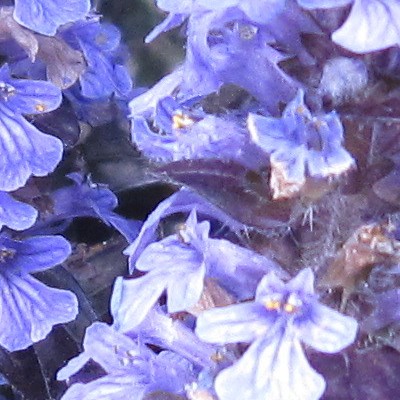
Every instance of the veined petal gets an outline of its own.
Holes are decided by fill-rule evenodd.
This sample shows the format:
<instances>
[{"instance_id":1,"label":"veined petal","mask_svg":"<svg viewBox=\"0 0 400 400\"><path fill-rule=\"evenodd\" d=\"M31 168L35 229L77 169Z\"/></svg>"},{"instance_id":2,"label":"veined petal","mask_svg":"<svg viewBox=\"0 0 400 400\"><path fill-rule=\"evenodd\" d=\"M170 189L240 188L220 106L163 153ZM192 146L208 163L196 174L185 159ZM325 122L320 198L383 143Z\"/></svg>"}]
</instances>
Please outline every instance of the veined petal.
<instances>
[{"instance_id":1,"label":"veined petal","mask_svg":"<svg viewBox=\"0 0 400 400\"><path fill-rule=\"evenodd\" d=\"M96 322L87 328L83 344L84 351L76 357L70 360L67 365L60 370L57 375L57 380L64 380L69 378L80 370L89 359L91 359L101 366L108 374L128 372L134 369L139 373L147 369L146 362L154 356L154 355L147 347L138 343L127 336L117 331L107 324L100 322Z\"/></svg>"},{"instance_id":2,"label":"veined petal","mask_svg":"<svg viewBox=\"0 0 400 400\"><path fill-rule=\"evenodd\" d=\"M146 383L141 383L137 378L124 373L116 374L114 373L100 378L85 384L77 383L71 386L62 397L62 400L120 400L124 399L137 400L142 400L146 389Z\"/></svg>"},{"instance_id":3,"label":"veined petal","mask_svg":"<svg viewBox=\"0 0 400 400\"><path fill-rule=\"evenodd\" d=\"M365 53L383 49L400 43L400 2L391 0L355 0L350 13L345 23L336 31L332 34L332 40L339 45L356 53Z\"/></svg>"},{"instance_id":4,"label":"veined petal","mask_svg":"<svg viewBox=\"0 0 400 400\"><path fill-rule=\"evenodd\" d=\"M311 368L305 357L299 342L282 332L266 340L261 339L253 343L239 361L231 367L224 370L217 376L215 383L215 389L220 400L230 400L236 398L239 392L241 400L261 400L265 399L282 400L318 400L324 392L325 386L324 378Z\"/></svg>"},{"instance_id":5,"label":"veined petal","mask_svg":"<svg viewBox=\"0 0 400 400\"><path fill-rule=\"evenodd\" d=\"M2 273L0 276L0 281L2 288L0 295L0 320L2 324L2 328L0 334L0 345L11 351L21 350L45 338L55 324L68 322L74 319L78 313L78 303L75 295L69 291L48 287L30 275L26 275L22 277L9 273Z\"/></svg>"},{"instance_id":6,"label":"veined petal","mask_svg":"<svg viewBox=\"0 0 400 400\"><path fill-rule=\"evenodd\" d=\"M200 298L201 294L203 290L206 267L204 263L200 263L197 268L187 271L183 270L180 274L173 275L173 279L169 279L167 290L167 308L170 313L186 310L196 304Z\"/></svg>"},{"instance_id":7,"label":"veined petal","mask_svg":"<svg viewBox=\"0 0 400 400\"><path fill-rule=\"evenodd\" d=\"M275 315L265 313L263 306L257 303L242 303L229 306L210 309L200 314L197 320L196 333L202 340L212 343L223 343L250 342L258 337L262 336L272 328L276 321Z\"/></svg>"},{"instance_id":8,"label":"veined petal","mask_svg":"<svg viewBox=\"0 0 400 400\"><path fill-rule=\"evenodd\" d=\"M12 258L7 260L7 269L17 272L21 271L24 274L42 271L61 263L71 254L71 247L68 241L61 236L35 236L19 242L8 239L4 243L5 247L15 250L17 254ZM0 245L4 242L0 240Z\"/></svg>"},{"instance_id":9,"label":"veined petal","mask_svg":"<svg viewBox=\"0 0 400 400\"><path fill-rule=\"evenodd\" d=\"M27 28L44 35L54 36L59 26L63 25L68 22L72 22L84 18L90 9L90 0L28 0L15 0L14 18L18 23Z\"/></svg>"},{"instance_id":10,"label":"veined petal","mask_svg":"<svg viewBox=\"0 0 400 400\"><path fill-rule=\"evenodd\" d=\"M43 133L28 122L20 115L15 115L7 108L2 104L0 104L0 152L2 156L0 159L0 190L7 191L11 191L23 186L31 175L38 176L44 176L53 171L62 158L63 148L62 142L57 138Z\"/></svg>"},{"instance_id":11,"label":"veined petal","mask_svg":"<svg viewBox=\"0 0 400 400\"><path fill-rule=\"evenodd\" d=\"M201 265L203 258L193 247L179 242L177 238L173 235L164 239L159 242L153 243L147 246L136 262L135 267L142 271L163 270L166 274L172 271L185 271L189 272L195 269Z\"/></svg>"},{"instance_id":12,"label":"veined petal","mask_svg":"<svg viewBox=\"0 0 400 400\"><path fill-rule=\"evenodd\" d=\"M299 336L300 340L319 351L327 353L336 353L354 342L357 333L358 327L357 321L350 317L344 315L319 303L315 303L310 311L310 316L299 325Z\"/></svg>"},{"instance_id":13,"label":"veined petal","mask_svg":"<svg viewBox=\"0 0 400 400\"><path fill-rule=\"evenodd\" d=\"M153 273L149 273L141 278L133 279L125 279L118 277L115 282L110 306L112 315L114 319L114 327L119 331L126 332L135 328L145 319L150 310L154 305L165 289L168 282L161 274Z\"/></svg>"},{"instance_id":14,"label":"veined petal","mask_svg":"<svg viewBox=\"0 0 400 400\"><path fill-rule=\"evenodd\" d=\"M60 106L62 99L61 90L51 82L30 80L11 79L7 82L14 90L3 103L16 114L40 114L54 110Z\"/></svg>"}]
</instances>

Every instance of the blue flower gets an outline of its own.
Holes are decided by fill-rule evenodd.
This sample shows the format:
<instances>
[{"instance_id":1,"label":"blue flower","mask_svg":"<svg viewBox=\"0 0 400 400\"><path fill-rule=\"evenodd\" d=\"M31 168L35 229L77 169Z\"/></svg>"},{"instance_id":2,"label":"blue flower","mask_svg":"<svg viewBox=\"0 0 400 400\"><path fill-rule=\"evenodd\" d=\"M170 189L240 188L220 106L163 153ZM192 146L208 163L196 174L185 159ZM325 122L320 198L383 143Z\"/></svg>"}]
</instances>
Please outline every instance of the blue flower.
<instances>
[{"instance_id":1,"label":"blue flower","mask_svg":"<svg viewBox=\"0 0 400 400\"><path fill-rule=\"evenodd\" d=\"M196 207L197 212L217 220L228 226L231 230L238 233L247 227L236 220L216 206L209 202L204 198L198 194L186 188L181 189L160 203L152 213L148 217L144 223L137 237L123 253L129 256L130 272L133 272L135 263L139 256L148 245L157 239L157 228L162 218L177 213L184 212L188 213Z\"/></svg>"},{"instance_id":2,"label":"blue flower","mask_svg":"<svg viewBox=\"0 0 400 400\"><path fill-rule=\"evenodd\" d=\"M220 2L208 2L200 0L186 3L158 1L159 7L171 13L169 17L148 36L148 41L154 39L159 33L176 26L181 21L188 17L186 56L180 88L180 95L186 99L195 96L208 94L216 91L224 84L233 84L246 90L273 112L277 111L279 101L288 101L295 93L298 84L279 68L279 63L288 57L274 48L270 44L282 45L291 53L308 62L313 61L301 44L301 33L307 32L314 33L319 31L315 23L294 3L289 3L285 9L286 2L280 0L246 1L229 0ZM275 96L269 96L272 91ZM268 12L262 11L268 8Z\"/></svg>"},{"instance_id":3,"label":"blue flower","mask_svg":"<svg viewBox=\"0 0 400 400\"><path fill-rule=\"evenodd\" d=\"M250 141L247 133L236 118L222 117L207 115L200 110L185 104L180 104L171 97L166 97L158 102L154 115L154 124L161 132L155 132L151 130L147 121L141 116L134 117L132 121L132 140L140 151L148 158L163 162L194 159L216 159L233 160L250 169L259 169L262 158L257 156L254 152L262 153L254 145L250 146Z\"/></svg>"},{"instance_id":4,"label":"blue flower","mask_svg":"<svg viewBox=\"0 0 400 400\"><path fill-rule=\"evenodd\" d=\"M82 19L87 15L90 9L90 0L15 0L14 18L18 23L27 28L44 35L54 36L61 25Z\"/></svg>"},{"instance_id":5,"label":"blue flower","mask_svg":"<svg viewBox=\"0 0 400 400\"><path fill-rule=\"evenodd\" d=\"M98 185L83 179L83 176L78 173L72 173L67 176L73 181L73 185L61 188L50 195L53 202L52 214L48 216L44 221L45 225L76 217L88 217L99 218L107 225L112 226L118 231L130 242L136 238L140 228L141 222L134 220L128 220L112 211L118 204L118 200L114 193L104 185Z\"/></svg>"},{"instance_id":6,"label":"blue flower","mask_svg":"<svg viewBox=\"0 0 400 400\"><path fill-rule=\"evenodd\" d=\"M63 150L62 142L57 138L43 133L28 122L21 114L39 114L57 109L61 102L61 91L55 86L48 82L15 79L11 78L8 65L4 64L0 70L0 149L2 156L0 160L0 191L11 191L23 186L31 175L38 176L44 176L53 171L61 159Z\"/></svg>"},{"instance_id":7,"label":"blue flower","mask_svg":"<svg viewBox=\"0 0 400 400\"><path fill-rule=\"evenodd\" d=\"M311 269L304 269L294 278L286 284L272 274L265 276L258 286L254 302L207 310L198 317L196 332L201 339L211 343L229 343L248 342L252 343L240 360L220 373L217 377L215 383L216 392L221 400L229 400L235 398L239 392L242 400L260 400L268 398L276 400L314 400L319 399L325 388L324 378L311 368L305 357L301 346L301 342L321 352L330 353L338 352L353 342L357 332L357 323L354 319L342 315L318 302L313 290L314 276Z\"/></svg>"},{"instance_id":8,"label":"blue flower","mask_svg":"<svg viewBox=\"0 0 400 400\"><path fill-rule=\"evenodd\" d=\"M74 294L68 291L49 287L34 278L31 274L37 272L45 270L64 261L71 252L70 244L61 236L42 236L34 237L20 241L16 241L1 235L0 240L0 263L1 267L0 278L0 320L2 327L0 334L0 345L11 351L21 350L45 338L55 324L68 322L74 319L78 312L77 300Z\"/></svg>"},{"instance_id":9,"label":"blue flower","mask_svg":"<svg viewBox=\"0 0 400 400\"><path fill-rule=\"evenodd\" d=\"M132 88L132 81L125 66L120 47L121 35L118 29L111 24L105 23L101 23L94 18L92 20L86 21L80 21L70 26L61 32L63 38L72 48L82 51L88 66L85 71L79 78L81 90L83 96L91 99L97 99L110 97L114 93L118 96L123 96L128 94Z\"/></svg>"},{"instance_id":10,"label":"blue flower","mask_svg":"<svg viewBox=\"0 0 400 400\"><path fill-rule=\"evenodd\" d=\"M179 394L184 392L185 385L191 382L196 378L191 364L181 357L171 352L164 351L156 355L145 346L140 344L103 323L96 322L87 329L83 345L85 351L71 361L58 372L57 379L62 380L67 379L76 373L91 359L100 365L105 371L106 375L86 383L74 383L63 396L62 400L87 400L95 398L109 400L142 399L145 395L153 392L160 391Z\"/></svg>"},{"instance_id":11,"label":"blue flower","mask_svg":"<svg viewBox=\"0 0 400 400\"><path fill-rule=\"evenodd\" d=\"M270 184L274 198L280 198L291 197L299 192L305 184L308 177L320 179L337 177L350 170L355 165L355 161L342 145L343 137L343 127L339 118L335 112L314 117L304 103L304 92L300 90L296 98L289 103L284 110L282 118L265 117L260 115L250 114L247 123L254 142L269 155L271 166L271 179Z\"/></svg>"},{"instance_id":12,"label":"blue flower","mask_svg":"<svg viewBox=\"0 0 400 400\"><path fill-rule=\"evenodd\" d=\"M268 259L225 240L209 238L210 223L206 221L198 223L195 208L177 234L169 236L156 243L150 244L141 254L135 263L136 269L148 273L140 278L119 280L114 289L112 303L116 303L119 307L113 306L114 317L121 325L125 320L132 327L140 324L161 295L166 289L167 295L167 308L170 313L187 310L192 307L198 302L203 291L205 275L219 279L221 283L240 297L245 297L252 294L259 280L267 272L273 270L282 277L286 275L279 266Z\"/></svg>"}]
</instances>

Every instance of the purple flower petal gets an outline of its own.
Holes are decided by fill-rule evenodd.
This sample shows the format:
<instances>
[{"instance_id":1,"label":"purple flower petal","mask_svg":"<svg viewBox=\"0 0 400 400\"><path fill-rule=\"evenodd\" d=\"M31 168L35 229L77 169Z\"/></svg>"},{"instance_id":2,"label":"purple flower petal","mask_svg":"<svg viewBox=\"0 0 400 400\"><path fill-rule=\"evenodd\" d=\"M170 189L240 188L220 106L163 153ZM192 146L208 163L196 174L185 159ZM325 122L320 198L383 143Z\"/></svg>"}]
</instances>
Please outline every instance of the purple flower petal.
<instances>
[{"instance_id":1,"label":"purple flower petal","mask_svg":"<svg viewBox=\"0 0 400 400\"><path fill-rule=\"evenodd\" d=\"M84 351L77 357L69 361L67 365L60 370L57 375L57 380L63 380L67 379L79 371L90 358L97 363L108 373L122 373L131 367L130 363L123 360L129 358L136 361L136 367L144 369L146 361L155 355L144 346L139 345L133 340L104 323L100 322L96 322L87 328L83 344Z\"/></svg>"},{"instance_id":2,"label":"purple flower petal","mask_svg":"<svg viewBox=\"0 0 400 400\"><path fill-rule=\"evenodd\" d=\"M190 212L195 208L199 214L207 215L222 222L228 226L234 231L238 232L240 229L244 229L244 225L238 222L220 209L210 203L199 195L187 189L183 188L159 204L155 210L149 215L136 239L123 253L129 255L130 269L131 273L134 269L134 264L145 247L156 239L156 231L159 223L162 218L179 212Z\"/></svg>"},{"instance_id":3,"label":"purple flower petal","mask_svg":"<svg viewBox=\"0 0 400 400\"><path fill-rule=\"evenodd\" d=\"M61 263L71 254L71 247L68 241L61 236L36 236L20 241L15 241L4 237L0 237L0 248L11 249L14 255L6 260L7 264L7 270L17 274L24 273L22 274L33 273L43 271Z\"/></svg>"},{"instance_id":4,"label":"purple flower petal","mask_svg":"<svg viewBox=\"0 0 400 400\"><path fill-rule=\"evenodd\" d=\"M11 351L21 350L45 338L55 324L64 323L74 320L78 313L78 303L75 295L68 291L48 287L29 275L26 275L22 277L11 273L3 272L0 276L0 283L2 287L0 295L0 320L3 326L0 333L0 345Z\"/></svg>"},{"instance_id":5,"label":"purple flower petal","mask_svg":"<svg viewBox=\"0 0 400 400\"><path fill-rule=\"evenodd\" d=\"M196 334L203 340L207 342L219 344L224 343L250 342L261 336L266 334L276 321L274 317L268 318L263 309L259 304L251 303L244 303L225 307L211 309L204 312L198 317L196 325ZM265 320L263 316L267 317Z\"/></svg>"},{"instance_id":6,"label":"purple flower petal","mask_svg":"<svg viewBox=\"0 0 400 400\"><path fill-rule=\"evenodd\" d=\"M0 98L8 108L17 114L40 114L46 112L52 111L60 106L62 99L61 89L49 82L23 79L15 79L10 77L10 70L7 63L0 68L0 82L2 82L2 87L0 84Z\"/></svg>"},{"instance_id":7,"label":"purple flower petal","mask_svg":"<svg viewBox=\"0 0 400 400\"><path fill-rule=\"evenodd\" d=\"M241 400L270 399L283 400L318 400L324 392L325 384L323 377L313 370L305 357L299 342L288 337L276 334L272 339L264 340L260 339L252 344L240 360L232 366L222 371L217 377L215 383L215 389L220 400L230 400L236 397L239 392Z\"/></svg>"},{"instance_id":8,"label":"purple flower petal","mask_svg":"<svg viewBox=\"0 0 400 400\"><path fill-rule=\"evenodd\" d=\"M356 53L365 53L383 49L400 44L400 5L398 1L390 0L354 0L351 11L345 23L336 31L332 34L332 40L341 46Z\"/></svg>"},{"instance_id":9,"label":"purple flower petal","mask_svg":"<svg viewBox=\"0 0 400 400\"><path fill-rule=\"evenodd\" d=\"M311 312L310 318L305 321L300 330L299 335L300 340L315 349L322 352L329 353L335 353L350 345L355 339L358 330L357 321L352 318L343 315L338 312L320 304L316 304L313 308Z\"/></svg>"},{"instance_id":10,"label":"purple flower petal","mask_svg":"<svg viewBox=\"0 0 400 400\"><path fill-rule=\"evenodd\" d=\"M167 283L163 277L162 272L155 274L148 274L140 278L134 279L125 279L118 277L115 282L110 305L111 313L114 320L114 325L118 331L126 332L133 329L141 323L146 317L151 309L155 304L165 289Z\"/></svg>"},{"instance_id":11,"label":"purple flower petal","mask_svg":"<svg viewBox=\"0 0 400 400\"><path fill-rule=\"evenodd\" d=\"M31 175L38 176L44 176L53 171L62 158L63 148L62 142L59 139L41 132L19 115L14 115L4 104L0 104L0 151L3 155L0 159L0 190L7 191L15 190L23 186Z\"/></svg>"},{"instance_id":12,"label":"purple flower petal","mask_svg":"<svg viewBox=\"0 0 400 400\"><path fill-rule=\"evenodd\" d=\"M38 213L36 209L29 205L18 201L14 199L11 195L5 192L0 192L0 230L4 225L10 228L18 231L27 229L35 223Z\"/></svg>"},{"instance_id":13,"label":"purple flower petal","mask_svg":"<svg viewBox=\"0 0 400 400\"><path fill-rule=\"evenodd\" d=\"M181 273L172 275L167 287L167 308L169 313L172 313L186 310L195 305L199 300L203 290L205 273L206 267L204 263L201 263L198 267L185 271L183 268Z\"/></svg>"},{"instance_id":14,"label":"purple flower petal","mask_svg":"<svg viewBox=\"0 0 400 400\"><path fill-rule=\"evenodd\" d=\"M111 400L134 399L143 399L143 397L146 392L146 382L141 382L140 379L136 378L125 373L113 373L113 374L105 376L85 384L77 383L71 386L62 397L62 400Z\"/></svg>"},{"instance_id":15,"label":"purple flower petal","mask_svg":"<svg viewBox=\"0 0 400 400\"><path fill-rule=\"evenodd\" d=\"M354 1L352 0L297 0L297 3L302 7L308 9L321 9L330 8L341 7L352 3Z\"/></svg>"},{"instance_id":16,"label":"purple flower petal","mask_svg":"<svg viewBox=\"0 0 400 400\"><path fill-rule=\"evenodd\" d=\"M59 26L84 18L90 9L90 0L70 0L66 1L62 0L15 0L14 19L20 24L27 28L44 35L54 36Z\"/></svg>"}]
</instances>

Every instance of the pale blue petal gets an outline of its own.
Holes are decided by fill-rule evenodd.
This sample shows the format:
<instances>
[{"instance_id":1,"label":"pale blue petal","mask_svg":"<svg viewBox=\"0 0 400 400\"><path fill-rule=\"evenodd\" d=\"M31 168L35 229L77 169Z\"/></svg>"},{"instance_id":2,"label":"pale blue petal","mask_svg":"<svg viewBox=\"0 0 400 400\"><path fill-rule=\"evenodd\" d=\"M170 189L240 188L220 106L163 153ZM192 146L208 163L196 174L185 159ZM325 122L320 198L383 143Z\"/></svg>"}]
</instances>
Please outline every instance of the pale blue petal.
<instances>
[{"instance_id":1,"label":"pale blue petal","mask_svg":"<svg viewBox=\"0 0 400 400\"><path fill-rule=\"evenodd\" d=\"M232 366L222 371L217 377L215 383L215 389L220 400L233 400L240 394L240 400L318 400L323 394L325 387L325 382L322 376L312 369L305 357L299 342L287 336L278 334L269 339L262 339L254 342L238 362Z\"/></svg>"},{"instance_id":2,"label":"pale blue petal","mask_svg":"<svg viewBox=\"0 0 400 400\"><path fill-rule=\"evenodd\" d=\"M275 273L271 272L264 277L259 284L257 288L256 295L256 301L258 301L264 297L276 293L281 293L285 291L285 284Z\"/></svg>"},{"instance_id":3,"label":"pale blue petal","mask_svg":"<svg viewBox=\"0 0 400 400\"><path fill-rule=\"evenodd\" d=\"M168 283L161 273L155 273L153 272L136 279L125 279L119 276L115 282L110 306L112 315L114 319L114 327L119 331L126 332L135 328L145 319L151 309L155 304L165 289Z\"/></svg>"},{"instance_id":4,"label":"pale blue petal","mask_svg":"<svg viewBox=\"0 0 400 400\"><path fill-rule=\"evenodd\" d=\"M57 375L57 380L64 380L69 378L80 370L90 358L97 363L108 373L121 373L125 371L128 375L131 369L135 370L139 373L147 369L147 361L153 357L153 353L144 346L138 344L127 336L117 331L107 324L100 322L96 322L87 328L83 344L84 350L81 354L69 361L67 365L60 370Z\"/></svg>"},{"instance_id":5,"label":"pale blue petal","mask_svg":"<svg viewBox=\"0 0 400 400\"><path fill-rule=\"evenodd\" d=\"M167 18L154 28L145 38L145 43L150 43L155 39L162 33L164 33L176 27L181 25L185 20L188 16L185 14L176 14L172 13L167 16Z\"/></svg>"},{"instance_id":6,"label":"pale blue petal","mask_svg":"<svg viewBox=\"0 0 400 400\"><path fill-rule=\"evenodd\" d=\"M383 49L396 45L400 43L400 2L392 0L356 0L346 21L332 36L333 41L343 47L356 53L365 53Z\"/></svg>"},{"instance_id":7,"label":"pale blue petal","mask_svg":"<svg viewBox=\"0 0 400 400\"><path fill-rule=\"evenodd\" d=\"M308 9L321 9L330 8L341 7L352 3L354 1L352 0L297 0L298 4L302 7Z\"/></svg>"},{"instance_id":8,"label":"pale blue petal","mask_svg":"<svg viewBox=\"0 0 400 400\"><path fill-rule=\"evenodd\" d=\"M179 241L175 235L166 238L158 242L148 245L144 250L138 259L135 264L136 269L143 271L149 271L156 270L165 271L165 274L170 274L174 271L181 272L187 271L189 272L199 267L203 261L203 256L197 252L194 248Z\"/></svg>"},{"instance_id":9,"label":"pale blue petal","mask_svg":"<svg viewBox=\"0 0 400 400\"><path fill-rule=\"evenodd\" d=\"M36 236L20 241L14 241L10 239L0 239L0 245L3 245L7 248L13 249L17 252L14 257L7 260L7 270L15 272L30 273L38 272L48 269L65 261L71 252L71 247L68 241L61 236Z\"/></svg>"},{"instance_id":10,"label":"pale blue petal","mask_svg":"<svg viewBox=\"0 0 400 400\"><path fill-rule=\"evenodd\" d=\"M205 311L199 315L196 325L196 334L203 340L207 342L221 344L225 343L250 342L261 336L265 335L268 330L272 329L277 320L272 313L268 313L262 305L255 303L242 303L234 305L215 308Z\"/></svg>"},{"instance_id":11,"label":"pale blue petal","mask_svg":"<svg viewBox=\"0 0 400 400\"><path fill-rule=\"evenodd\" d=\"M206 267L204 263L195 266L197 267L187 271L183 270L180 274L171 274L171 278L168 279L167 294L167 308L170 313L187 310L191 307L195 306L199 300L203 290Z\"/></svg>"},{"instance_id":12,"label":"pale blue petal","mask_svg":"<svg viewBox=\"0 0 400 400\"><path fill-rule=\"evenodd\" d=\"M293 291L294 292L299 292L305 295L314 295L314 274L311 268L305 268L298 273L286 286L286 288L289 292Z\"/></svg>"},{"instance_id":13,"label":"pale blue petal","mask_svg":"<svg viewBox=\"0 0 400 400\"><path fill-rule=\"evenodd\" d=\"M358 324L356 320L350 317L344 315L319 303L315 303L310 311L309 317L300 323L298 329L298 336L301 341L319 351L327 353L335 353L345 348L354 342L358 328Z\"/></svg>"},{"instance_id":14,"label":"pale blue petal","mask_svg":"<svg viewBox=\"0 0 400 400\"><path fill-rule=\"evenodd\" d=\"M125 399L134 400L142 400L145 392L146 392L146 384L139 381L133 376L125 373L117 374L114 373L95 380L85 384L77 383L71 386L63 396L61 400L121 400Z\"/></svg>"}]
</instances>

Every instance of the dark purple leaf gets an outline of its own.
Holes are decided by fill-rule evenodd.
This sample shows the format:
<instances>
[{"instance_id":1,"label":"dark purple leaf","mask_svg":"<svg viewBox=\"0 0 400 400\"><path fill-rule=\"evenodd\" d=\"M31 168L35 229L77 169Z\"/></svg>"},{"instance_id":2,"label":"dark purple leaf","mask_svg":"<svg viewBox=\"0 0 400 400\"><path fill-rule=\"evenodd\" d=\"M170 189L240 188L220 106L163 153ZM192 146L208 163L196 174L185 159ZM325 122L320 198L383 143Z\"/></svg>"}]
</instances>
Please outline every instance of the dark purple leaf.
<instances>
[{"instance_id":1,"label":"dark purple leaf","mask_svg":"<svg viewBox=\"0 0 400 400\"><path fill-rule=\"evenodd\" d=\"M272 201L268 180L268 176L248 170L237 164L215 160L196 160L188 161L184 160L167 164L157 169L163 179L171 183L184 185L197 192L219 207L233 216L239 221L248 225L262 230L284 226L289 220L291 201Z\"/></svg>"}]
</instances>

